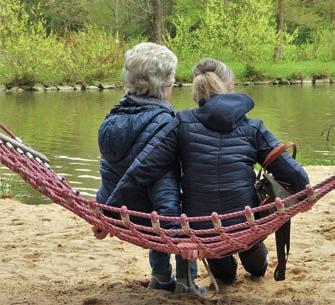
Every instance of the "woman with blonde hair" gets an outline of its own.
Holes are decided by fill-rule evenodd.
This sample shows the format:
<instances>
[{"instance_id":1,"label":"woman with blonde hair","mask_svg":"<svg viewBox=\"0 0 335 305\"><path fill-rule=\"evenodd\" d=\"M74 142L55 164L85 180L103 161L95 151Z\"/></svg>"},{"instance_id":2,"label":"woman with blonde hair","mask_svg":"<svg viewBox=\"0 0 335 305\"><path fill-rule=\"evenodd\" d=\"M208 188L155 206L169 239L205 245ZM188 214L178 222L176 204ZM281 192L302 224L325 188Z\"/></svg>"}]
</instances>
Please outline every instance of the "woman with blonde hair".
<instances>
[{"instance_id":1,"label":"woman with blonde hair","mask_svg":"<svg viewBox=\"0 0 335 305\"><path fill-rule=\"evenodd\" d=\"M182 211L189 216L200 216L209 215L213 212L224 214L242 210L247 205L253 207L257 205L257 198L254 186L256 177L253 166L257 163L262 164L268 152L280 143L265 127L262 121L247 118L246 114L255 106L253 100L245 94L233 93L234 83L234 74L225 64L213 59L202 59L198 63L193 71L193 99L200 107L180 112L146 147L139 155L115 188L111 197L114 202L122 202L126 195L140 187L145 187L167 172L177 157L181 160L182 174L181 180L182 190ZM309 181L306 173L300 165L285 152L267 168L278 180L289 183L295 191L302 190ZM263 276L267 268L267 250L264 244L260 242L248 250L238 254L245 270L254 276ZM221 259L208 261L211 271L216 278L226 282L231 282L235 279L237 267L237 261L232 255ZM184 250L180 252L188 261L203 257L203 252L190 250ZM210 222L193 223L193 229L205 229L213 226ZM222 221L225 226L245 221L242 217Z\"/></svg>"}]
</instances>

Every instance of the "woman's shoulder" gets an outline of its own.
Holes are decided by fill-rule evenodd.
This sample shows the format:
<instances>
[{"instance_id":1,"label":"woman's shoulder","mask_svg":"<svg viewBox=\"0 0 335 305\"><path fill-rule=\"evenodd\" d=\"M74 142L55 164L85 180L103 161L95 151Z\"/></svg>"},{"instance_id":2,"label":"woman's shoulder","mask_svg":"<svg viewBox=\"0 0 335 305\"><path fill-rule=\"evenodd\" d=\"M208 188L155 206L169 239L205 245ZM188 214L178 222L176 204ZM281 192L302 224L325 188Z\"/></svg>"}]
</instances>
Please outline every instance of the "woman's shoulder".
<instances>
[{"instance_id":1,"label":"woman's shoulder","mask_svg":"<svg viewBox=\"0 0 335 305\"><path fill-rule=\"evenodd\" d=\"M176 120L183 123L193 122L195 119L194 113L193 112L197 109L190 109L188 110L183 110L178 112L176 116Z\"/></svg>"},{"instance_id":2,"label":"woman's shoulder","mask_svg":"<svg viewBox=\"0 0 335 305\"><path fill-rule=\"evenodd\" d=\"M252 128L254 128L258 130L259 129L263 126L263 121L259 119L247 118L246 117L245 123L249 125Z\"/></svg>"},{"instance_id":3,"label":"woman's shoulder","mask_svg":"<svg viewBox=\"0 0 335 305\"><path fill-rule=\"evenodd\" d=\"M153 121L159 122L163 123L162 124L171 122L174 118L175 117L175 113L173 111L169 111L163 108L157 108L157 109L150 111L149 116L150 114L153 118Z\"/></svg>"}]
</instances>

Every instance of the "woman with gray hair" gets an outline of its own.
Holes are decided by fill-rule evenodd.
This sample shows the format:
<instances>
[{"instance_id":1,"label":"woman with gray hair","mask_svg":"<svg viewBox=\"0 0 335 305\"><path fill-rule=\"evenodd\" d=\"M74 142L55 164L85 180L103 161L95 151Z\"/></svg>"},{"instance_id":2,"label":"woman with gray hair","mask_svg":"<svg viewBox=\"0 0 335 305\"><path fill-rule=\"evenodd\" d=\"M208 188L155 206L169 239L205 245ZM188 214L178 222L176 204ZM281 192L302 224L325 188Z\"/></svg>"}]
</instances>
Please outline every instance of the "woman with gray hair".
<instances>
[{"instance_id":1,"label":"woman with gray hair","mask_svg":"<svg viewBox=\"0 0 335 305\"><path fill-rule=\"evenodd\" d=\"M147 42L138 44L126 52L123 72L126 94L117 105L113 107L100 126L98 137L99 148L101 153L100 170L102 184L96 196L97 202L115 207L119 207L125 204L129 209L144 212L149 212L156 210L160 215L173 216L180 215L180 180L179 165L177 160L171 163L164 176L160 177L148 184L146 188L136 190L121 202L110 201L110 196L121 178L135 158L152 138L172 120L175 114L168 100L171 95L174 82L177 63L177 57L167 48L157 44ZM152 270L152 276L149 286L151 288L175 291L176 282L172 272L169 255L155 251L150 251L149 259ZM96 238L101 239L107 237L107 233L96 227L92 227ZM177 277L187 277L186 273L177 264ZM143 219L134 217L132 221L139 224L149 225ZM166 228L172 227L173 223L161 223ZM193 275L196 276L196 265L192 264ZM117 217L117 216L105 211L106 216Z\"/></svg>"},{"instance_id":2,"label":"woman with gray hair","mask_svg":"<svg viewBox=\"0 0 335 305\"><path fill-rule=\"evenodd\" d=\"M111 197L113 201L120 202L140 186L145 187L167 172L177 157L181 159L182 174L181 183L183 192L182 197L182 212L193 217L210 215L214 212L224 214L243 210L247 204L254 208L258 203L256 192L254 186L256 178L254 168L255 163L262 164L268 152L280 143L264 126L262 121L249 119L245 116L254 106L253 100L245 94L232 93L234 86L234 77L232 71L224 64L211 58L199 61L193 72L193 99L200 107L196 109L183 111L177 114L174 120L159 133L146 147L139 155L118 184ZM308 182L308 177L300 165L285 152L267 168L276 179L290 184L294 191L301 191ZM261 241L251 248L238 254L245 270L254 276L263 276L267 268L267 250ZM209 266L214 276L225 282L231 282L235 279L237 267L237 261L232 255L218 260L208 260ZM205 257L206 252L194 250L194 245L184 243L181 252L182 256L189 260ZM194 229L205 229L212 228L212 222L196 222L191 224ZM222 221L223 227L246 221L242 217Z\"/></svg>"}]
</instances>

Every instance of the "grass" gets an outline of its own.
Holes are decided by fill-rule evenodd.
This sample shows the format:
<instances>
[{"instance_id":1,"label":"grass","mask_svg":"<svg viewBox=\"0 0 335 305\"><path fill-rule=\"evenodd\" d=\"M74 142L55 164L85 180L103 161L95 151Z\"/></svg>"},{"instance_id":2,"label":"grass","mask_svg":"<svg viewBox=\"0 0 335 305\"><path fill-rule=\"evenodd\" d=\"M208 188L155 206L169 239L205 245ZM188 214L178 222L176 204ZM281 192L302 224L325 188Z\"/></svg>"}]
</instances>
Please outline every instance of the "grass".
<instances>
[{"instance_id":1,"label":"grass","mask_svg":"<svg viewBox=\"0 0 335 305\"><path fill-rule=\"evenodd\" d=\"M257 63L253 64L256 70L260 71L266 76L264 77L270 79L281 78L291 78L295 75L301 75L305 78L312 78L316 75L322 75L335 76L335 61L328 62L312 61L302 61L298 62L287 62L273 63L269 62L263 63ZM191 73L193 66L196 62L195 60L194 64L188 63L180 62L177 72L177 81L182 82L192 82L192 77ZM242 63L236 62L225 62L234 72L237 80L240 81L244 79L245 73L245 67Z\"/></svg>"},{"instance_id":2,"label":"grass","mask_svg":"<svg viewBox=\"0 0 335 305\"><path fill-rule=\"evenodd\" d=\"M306 156L301 156L297 159L301 164L305 166L310 165L317 165L330 166L335 165L335 160L333 155L321 157L312 156L304 155Z\"/></svg>"},{"instance_id":3,"label":"grass","mask_svg":"<svg viewBox=\"0 0 335 305\"><path fill-rule=\"evenodd\" d=\"M0 176L0 199L11 198L13 197L13 189L11 181L10 181L7 179L5 179Z\"/></svg>"},{"instance_id":4,"label":"grass","mask_svg":"<svg viewBox=\"0 0 335 305\"><path fill-rule=\"evenodd\" d=\"M266 63L256 64L255 67L260 70L265 72L264 73L272 78L289 78L292 74L297 73L301 73L307 77L311 77L315 74L322 74L335 75L335 61L329 62L307 61L302 62L288 62L272 64L270 63Z\"/></svg>"}]
</instances>

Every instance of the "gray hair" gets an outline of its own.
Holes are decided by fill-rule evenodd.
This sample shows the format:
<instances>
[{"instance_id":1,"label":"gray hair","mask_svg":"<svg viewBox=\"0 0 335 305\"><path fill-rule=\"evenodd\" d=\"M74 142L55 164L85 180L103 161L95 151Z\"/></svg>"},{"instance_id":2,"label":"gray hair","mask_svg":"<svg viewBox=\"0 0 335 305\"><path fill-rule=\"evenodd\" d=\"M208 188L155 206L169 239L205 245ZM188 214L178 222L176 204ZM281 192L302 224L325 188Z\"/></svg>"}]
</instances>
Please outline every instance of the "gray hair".
<instances>
[{"instance_id":1,"label":"gray hair","mask_svg":"<svg viewBox=\"0 0 335 305\"><path fill-rule=\"evenodd\" d=\"M126 51L123 72L124 81L126 90L131 93L137 95L141 95L146 94L151 97L155 97L160 99L164 99L164 88L172 86L175 81L175 75L177 64L177 56L170 50L167 47L153 43L147 42L143 42L136 45L131 49Z\"/></svg>"},{"instance_id":2,"label":"gray hair","mask_svg":"<svg viewBox=\"0 0 335 305\"><path fill-rule=\"evenodd\" d=\"M193 99L196 103L207 101L211 95L215 94L228 93L233 89L234 85L234 75L231 69L221 62L214 59L201 59L198 63L193 70L193 86L192 93Z\"/></svg>"}]
</instances>

